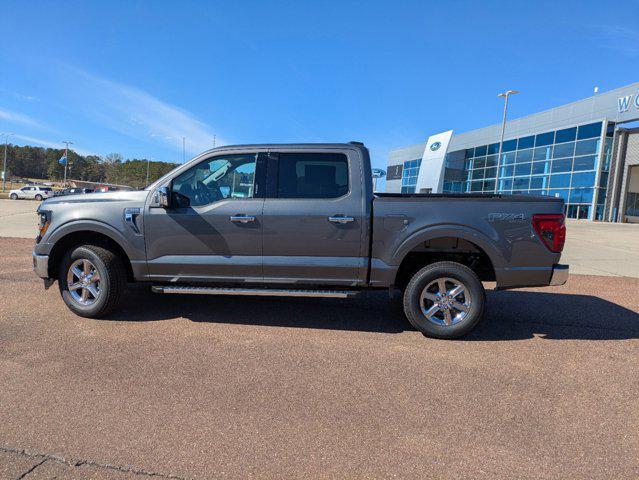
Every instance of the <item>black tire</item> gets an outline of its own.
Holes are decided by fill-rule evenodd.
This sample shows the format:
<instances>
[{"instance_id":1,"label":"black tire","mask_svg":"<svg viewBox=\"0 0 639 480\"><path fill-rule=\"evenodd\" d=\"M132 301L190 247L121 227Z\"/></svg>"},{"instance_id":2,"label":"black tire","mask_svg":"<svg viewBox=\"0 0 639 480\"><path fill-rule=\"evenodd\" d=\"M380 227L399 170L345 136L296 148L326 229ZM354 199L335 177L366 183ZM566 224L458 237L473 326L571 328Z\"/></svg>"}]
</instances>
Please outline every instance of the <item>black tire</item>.
<instances>
[{"instance_id":1,"label":"black tire","mask_svg":"<svg viewBox=\"0 0 639 480\"><path fill-rule=\"evenodd\" d=\"M404 292L404 311L410 323L426 336L443 339L454 339L464 336L474 328L483 317L485 302L485 290L479 278L470 268L455 262L444 261L431 264L421 269L413 276ZM469 296L467 298L464 293L454 299L456 305L469 303L468 310L462 317L461 310L448 310L457 314L449 325L435 323L435 321L445 322L445 310L436 310L436 317L431 321L423 312L420 304L422 292L430 285L440 279L450 279L459 282L465 286ZM431 301L427 300L430 304L424 308L435 306ZM446 285L452 285L449 281Z\"/></svg>"},{"instance_id":2,"label":"black tire","mask_svg":"<svg viewBox=\"0 0 639 480\"><path fill-rule=\"evenodd\" d=\"M13 200L17 200L18 198L17 194L13 193L10 196L11 199Z\"/></svg>"},{"instance_id":3,"label":"black tire","mask_svg":"<svg viewBox=\"0 0 639 480\"><path fill-rule=\"evenodd\" d=\"M38 194L35 196L35 200L38 201L42 201L43 198L42 195Z\"/></svg>"},{"instance_id":4,"label":"black tire","mask_svg":"<svg viewBox=\"0 0 639 480\"><path fill-rule=\"evenodd\" d=\"M59 286L62 297L69 309L80 316L90 318L101 318L115 309L120 302L126 289L126 274L124 266L120 258L110 250L97 245L83 245L74 248L67 252L61 262L59 270ZM92 263L99 275L99 295L91 305L83 305L72 296L68 286L67 277L70 268L76 260L86 260Z\"/></svg>"}]
</instances>

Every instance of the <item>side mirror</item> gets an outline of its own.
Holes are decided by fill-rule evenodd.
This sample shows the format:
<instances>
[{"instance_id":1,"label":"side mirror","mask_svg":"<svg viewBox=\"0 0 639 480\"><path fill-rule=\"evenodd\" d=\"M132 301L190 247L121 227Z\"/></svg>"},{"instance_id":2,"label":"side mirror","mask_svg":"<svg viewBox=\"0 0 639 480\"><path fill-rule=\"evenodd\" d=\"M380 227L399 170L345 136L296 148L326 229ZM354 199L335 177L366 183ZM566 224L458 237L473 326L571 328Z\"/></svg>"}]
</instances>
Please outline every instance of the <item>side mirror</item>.
<instances>
[{"instance_id":1,"label":"side mirror","mask_svg":"<svg viewBox=\"0 0 639 480\"><path fill-rule=\"evenodd\" d=\"M170 204L170 191L168 187L162 187L158 189L158 200L161 207L165 208L169 208Z\"/></svg>"}]
</instances>

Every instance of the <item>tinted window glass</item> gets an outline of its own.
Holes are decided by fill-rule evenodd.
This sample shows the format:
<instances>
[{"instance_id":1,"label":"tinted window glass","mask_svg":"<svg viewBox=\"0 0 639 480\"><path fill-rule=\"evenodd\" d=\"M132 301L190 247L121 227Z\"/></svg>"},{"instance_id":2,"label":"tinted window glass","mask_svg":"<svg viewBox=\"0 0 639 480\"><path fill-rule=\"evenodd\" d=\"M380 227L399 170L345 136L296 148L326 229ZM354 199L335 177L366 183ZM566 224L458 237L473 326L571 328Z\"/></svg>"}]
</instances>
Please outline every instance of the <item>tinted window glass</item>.
<instances>
[{"instance_id":1,"label":"tinted window glass","mask_svg":"<svg viewBox=\"0 0 639 480\"><path fill-rule=\"evenodd\" d=\"M172 181L172 201L176 207L182 208L206 205L223 199L240 198L253 198L256 154L248 155L231 155L214 157L199 163L181 174Z\"/></svg>"},{"instance_id":2,"label":"tinted window glass","mask_svg":"<svg viewBox=\"0 0 639 480\"><path fill-rule=\"evenodd\" d=\"M494 167L492 168L487 168L485 172L485 178L495 178L497 169Z\"/></svg>"},{"instance_id":3,"label":"tinted window glass","mask_svg":"<svg viewBox=\"0 0 639 480\"><path fill-rule=\"evenodd\" d=\"M598 149L599 141L598 139L592 139L590 140L586 140L580 141L576 143L576 148L575 155L584 155L597 153Z\"/></svg>"},{"instance_id":4,"label":"tinted window glass","mask_svg":"<svg viewBox=\"0 0 639 480\"><path fill-rule=\"evenodd\" d=\"M559 174L557 175L552 175L550 181L551 187L555 188L560 187L558 188L565 187L569 187L570 183L570 174Z\"/></svg>"},{"instance_id":5,"label":"tinted window glass","mask_svg":"<svg viewBox=\"0 0 639 480\"><path fill-rule=\"evenodd\" d=\"M534 162L532 166L532 174L538 174L549 173L550 171L550 163L549 161L545 161L543 162Z\"/></svg>"},{"instance_id":6,"label":"tinted window glass","mask_svg":"<svg viewBox=\"0 0 639 480\"><path fill-rule=\"evenodd\" d=\"M492 180L488 181L484 181L483 186L483 191L486 192L494 192L495 188L495 180Z\"/></svg>"},{"instance_id":7,"label":"tinted window glass","mask_svg":"<svg viewBox=\"0 0 639 480\"><path fill-rule=\"evenodd\" d=\"M595 182L595 172L584 172L582 173L574 173L572 179L572 187L592 187Z\"/></svg>"},{"instance_id":8,"label":"tinted window glass","mask_svg":"<svg viewBox=\"0 0 639 480\"><path fill-rule=\"evenodd\" d=\"M543 189L548 187L548 176L546 175L541 175L543 176L539 176L531 177L530 189Z\"/></svg>"},{"instance_id":9,"label":"tinted window glass","mask_svg":"<svg viewBox=\"0 0 639 480\"><path fill-rule=\"evenodd\" d=\"M497 155L494 155L486 157L486 167L491 167L496 166L497 162Z\"/></svg>"},{"instance_id":10,"label":"tinted window glass","mask_svg":"<svg viewBox=\"0 0 639 480\"><path fill-rule=\"evenodd\" d=\"M513 182L513 189L516 190L520 190L525 189L526 191L529 187L529 183L530 179L531 178L528 177L524 178L515 178Z\"/></svg>"},{"instance_id":11,"label":"tinted window glass","mask_svg":"<svg viewBox=\"0 0 639 480\"><path fill-rule=\"evenodd\" d=\"M507 190L511 190L512 188L512 179L503 179L499 181L499 190L502 191Z\"/></svg>"},{"instance_id":12,"label":"tinted window glass","mask_svg":"<svg viewBox=\"0 0 639 480\"><path fill-rule=\"evenodd\" d=\"M517 146L517 141L518 140L514 139L512 140L504 141L503 143L502 152L508 152L516 150Z\"/></svg>"},{"instance_id":13,"label":"tinted window glass","mask_svg":"<svg viewBox=\"0 0 639 480\"><path fill-rule=\"evenodd\" d=\"M514 152L508 152L510 153L506 153L502 154L502 159L501 164L504 165L509 165L515 163L515 159L516 153Z\"/></svg>"},{"instance_id":14,"label":"tinted window glass","mask_svg":"<svg viewBox=\"0 0 639 480\"><path fill-rule=\"evenodd\" d=\"M574 159L573 170L592 170L595 168L596 156L592 155L594 156L577 157Z\"/></svg>"},{"instance_id":15,"label":"tinted window glass","mask_svg":"<svg viewBox=\"0 0 639 480\"><path fill-rule=\"evenodd\" d=\"M559 144L555 145L553 151L553 158L572 157L574 152L575 145L574 142Z\"/></svg>"},{"instance_id":16,"label":"tinted window glass","mask_svg":"<svg viewBox=\"0 0 639 480\"><path fill-rule=\"evenodd\" d=\"M550 146L543 146L545 147L535 148L534 153L533 159L536 160L545 160L550 158L551 148Z\"/></svg>"},{"instance_id":17,"label":"tinted window glass","mask_svg":"<svg viewBox=\"0 0 639 480\"><path fill-rule=\"evenodd\" d=\"M486 163L486 157L482 157L478 158L475 158L474 161L474 168L481 168L485 167Z\"/></svg>"},{"instance_id":18,"label":"tinted window glass","mask_svg":"<svg viewBox=\"0 0 639 480\"><path fill-rule=\"evenodd\" d=\"M577 127L574 127L566 129L556 131L555 143L569 142L575 140L577 132Z\"/></svg>"},{"instance_id":19,"label":"tinted window glass","mask_svg":"<svg viewBox=\"0 0 639 480\"><path fill-rule=\"evenodd\" d=\"M465 154L466 158L472 158L474 155L474 149L472 148L468 149L466 149L466 153Z\"/></svg>"},{"instance_id":20,"label":"tinted window glass","mask_svg":"<svg viewBox=\"0 0 639 480\"><path fill-rule=\"evenodd\" d=\"M531 148L534 146L534 142L535 138L534 136L529 136L527 137L523 137L518 140L518 149L522 149Z\"/></svg>"},{"instance_id":21,"label":"tinted window glass","mask_svg":"<svg viewBox=\"0 0 639 480\"><path fill-rule=\"evenodd\" d=\"M525 163L523 164L517 164L515 167L515 176L530 175L531 171L531 163Z\"/></svg>"},{"instance_id":22,"label":"tinted window glass","mask_svg":"<svg viewBox=\"0 0 639 480\"><path fill-rule=\"evenodd\" d=\"M571 190L570 197L570 203L592 203L593 197L593 188L577 188Z\"/></svg>"},{"instance_id":23,"label":"tinted window glass","mask_svg":"<svg viewBox=\"0 0 639 480\"><path fill-rule=\"evenodd\" d=\"M570 171L571 169L572 159L562 159L558 160L554 160L552 163L552 171L553 173Z\"/></svg>"},{"instance_id":24,"label":"tinted window glass","mask_svg":"<svg viewBox=\"0 0 639 480\"><path fill-rule=\"evenodd\" d=\"M507 165L509 166L504 166L500 167L500 177L508 177L513 176L514 170L514 166L512 165Z\"/></svg>"},{"instance_id":25,"label":"tinted window glass","mask_svg":"<svg viewBox=\"0 0 639 480\"><path fill-rule=\"evenodd\" d=\"M499 143L493 143L488 146L488 153L489 155L494 154L498 154L499 150Z\"/></svg>"},{"instance_id":26,"label":"tinted window glass","mask_svg":"<svg viewBox=\"0 0 639 480\"><path fill-rule=\"evenodd\" d=\"M547 132L549 133L545 133L536 135L536 146L543 146L550 145L554 143L554 133L556 132Z\"/></svg>"},{"instance_id":27,"label":"tinted window glass","mask_svg":"<svg viewBox=\"0 0 639 480\"><path fill-rule=\"evenodd\" d=\"M336 198L348 194L348 161L346 155L329 153L281 153L279 157L278 184L278 198Z\"/></svg>"},{"instance_id":28,"label":"tinted window glass","mask_svg":"<svg viewBox=\"0 0 639 480\"><path fill-rule=\"evenodd\" d=\"M483 145L485 146L481 146L475 147L475 156L485 156L487 153L487 146Z\"/></svg>"},{"instance_id":29,"label":"tinted window glass","mask_svg":"<svg viewBox=\"0 0 639 480\"><path fill-rule=\"evenodd\" d=\"M599 122L596 123L579 126L578 131L578 140L585 139L599 137L601 133L602 124Z\"/></svg>"},{"instance_id":30,"label":"tinted window glass","mask_svg":"<svg viewBox=\"0 0 639 480\"><path fill-rule=\"evenodd\" d=\"M532 149L529 149L525 150L519 150L517 153L517 162L519 163L528 162L532 160L533 155L533 151Z\"/></svg>"}]
</instances>

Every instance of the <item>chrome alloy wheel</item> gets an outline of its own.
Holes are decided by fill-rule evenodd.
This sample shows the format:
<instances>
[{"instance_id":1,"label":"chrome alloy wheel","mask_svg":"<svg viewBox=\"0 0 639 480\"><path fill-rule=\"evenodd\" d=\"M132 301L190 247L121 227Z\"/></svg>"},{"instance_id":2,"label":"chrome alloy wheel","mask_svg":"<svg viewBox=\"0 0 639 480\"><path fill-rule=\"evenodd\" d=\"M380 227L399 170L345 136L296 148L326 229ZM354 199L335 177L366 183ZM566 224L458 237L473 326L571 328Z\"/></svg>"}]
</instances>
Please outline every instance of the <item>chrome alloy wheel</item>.
<instances>
[{"instance_id":1,"label":"chrome alloy wheel","mask_svg":"<svg viewBox=\"0 0 639 480\"><path fill-rule=\"evenodd\" d=\"M446 277L437 279L429 283L422 292L420 298L420 307L423 314L429 321L437 325L444 326L448 326L453 325L463 320L470 312L472 304L472 299L468 288L461 281L451 278Z\"/></svg>"},{"instance_id":2,"label":"chrome alloy wheel","mask_svg":"<svg viewBox=\"0 0 639 480\"><path fill-rule=\"evenodd\" d=\"M97 269L88 259L78 259L73 262L69 268L67 275L67 284L70 295L78 303L85 306L91 305L96 302L100 295L100 277Z\"/></svg>"}]
</instances>

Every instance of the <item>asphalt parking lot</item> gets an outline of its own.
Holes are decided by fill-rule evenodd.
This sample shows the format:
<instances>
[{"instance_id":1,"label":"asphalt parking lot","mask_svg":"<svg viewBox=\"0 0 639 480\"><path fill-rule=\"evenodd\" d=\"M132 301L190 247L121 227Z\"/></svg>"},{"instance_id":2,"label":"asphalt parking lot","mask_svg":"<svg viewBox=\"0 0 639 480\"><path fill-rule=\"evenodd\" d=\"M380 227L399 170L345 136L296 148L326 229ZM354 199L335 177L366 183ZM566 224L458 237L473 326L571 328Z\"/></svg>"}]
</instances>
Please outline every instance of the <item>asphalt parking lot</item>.
<instances>
[{"instance_id":1,"label":"asphalt parking lot","mask_svg":"<svg viewBox=\"0 0 639 480\"><path fill-rule=\"evenodd\" d=\"M639 279L604 276L572 276L565 287L490 293L486 319L474 333L462 341L432 341L411 330L400 311L388 303L385 293L368 294L356 300L269 299L159 296L139 287L131 291L122 312L102 321L79 318L64 307L55 285L46 292L30 270L31 240L0 237L0 478L192 478L538 478L638 478L639 466Z\"/></svg>"}]
</instances>

